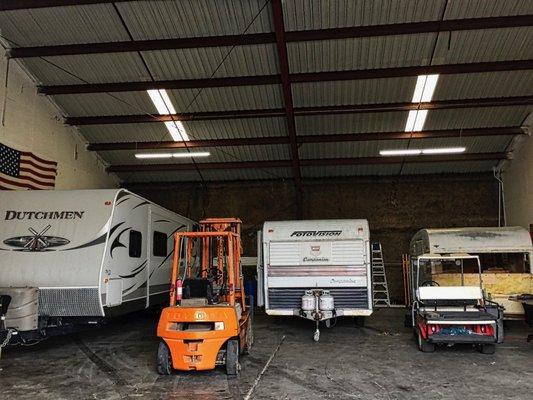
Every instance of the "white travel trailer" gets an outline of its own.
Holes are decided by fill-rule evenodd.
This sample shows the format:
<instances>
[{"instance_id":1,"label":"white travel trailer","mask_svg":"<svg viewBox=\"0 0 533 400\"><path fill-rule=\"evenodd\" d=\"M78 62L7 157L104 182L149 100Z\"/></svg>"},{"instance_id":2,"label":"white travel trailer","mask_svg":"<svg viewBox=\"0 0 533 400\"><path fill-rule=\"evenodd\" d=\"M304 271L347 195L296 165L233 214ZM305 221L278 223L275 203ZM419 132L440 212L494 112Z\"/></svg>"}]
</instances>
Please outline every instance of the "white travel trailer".
<instances>
[{"instance_id":1,"label":"white travel trailer","mask_svg":"<svg viewBox=\"0 0 533 400\"><path fill-rule=\"evenodd\" d=\"M0 345L9 334L13 340L24 341L67 331L78 323L97 323L107 317L142 309L164 301L168 296L173 248L173 232L193 230L195 222L172 212L126 190L106 190L40 191L0 191L0 310L8 309L0 328Z\"/></svg>"},{"instance_id":2,"label":"white travel trailer","mask_svg":"<svg viewBox=\"0 0 533 400\"><path fill-rule=\"evenodd\" d=\"M530 233L522 227L467 227L463 228L435 229L422 229L413 236L410 246L410 253L413 258L425 254L434 256L458 253L464 253L479 257L481 267L483 287L491 299L505 307L504 318L522 317L524 312L520 303L509 299L514 296L533 292L533 271L532 266L533 248ZM432 281L445 286L456 284L461 280L461 272L458 268L443 268L442 263L433 263L430 273ZM478 272L475 265L466 263L464 267L464 279L466 283L476 285L478 278Z\"/></svg>"},{"instance_id":3,"label":"white travel trailer","mask_svg":"<svg viewBox=\"0 0 533 400\"><path fill-rule=\"evenodd\" d=\"M369 228L367 220L306 220L304 221L287 221L265 222L259 239L262 243L258 250L262 253L262 264L258 265L258 305L264 305L266 313L270 315L293 315L316 321L315 341L319 340L319 321L326 321L326 326L330 327L332 319L341 316L351 316L358 317L369 316L372 312L371 258L369 236Z\"/></svg>"}]
</instances>

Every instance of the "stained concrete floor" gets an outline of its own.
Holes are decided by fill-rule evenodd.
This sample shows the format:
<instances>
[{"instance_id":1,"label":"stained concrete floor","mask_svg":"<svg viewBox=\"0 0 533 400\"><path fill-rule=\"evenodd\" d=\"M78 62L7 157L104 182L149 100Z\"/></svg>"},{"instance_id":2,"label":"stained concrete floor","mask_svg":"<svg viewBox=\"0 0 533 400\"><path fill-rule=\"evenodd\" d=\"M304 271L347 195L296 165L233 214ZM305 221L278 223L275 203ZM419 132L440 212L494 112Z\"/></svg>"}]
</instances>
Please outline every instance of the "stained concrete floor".
<instances>
[{"instance_id":1,"label":"stained concrete floor","mask_svg":"<svg viewBox=\"0 0 533 400\"><path fill-rule=\"evenodd\" d=\"M533 391L533 343L525 343L528 327L517 321L509 325L507 342L499 346L495 355L482 355L469 346L442 347L430 355L417 351L410 331L403 327L403 309L381 309L368 319L365 328L355 327L351 319L341 320L333 329L323 329L320 343L312 342L313 324L307 321L296 319L278 319L256 314L254 347L250 356L243 356L241 376L229 380L222 369L210 372L182 373L161 377L155 371L155 356L158 343L154 333L157 317L155 313L136 314L113 322L98 330L53 338L32 347L7 348L0 362L0 399L189 399L213 400L218 399L468 399L531 399Z\"/></svg>"}]
</instances>

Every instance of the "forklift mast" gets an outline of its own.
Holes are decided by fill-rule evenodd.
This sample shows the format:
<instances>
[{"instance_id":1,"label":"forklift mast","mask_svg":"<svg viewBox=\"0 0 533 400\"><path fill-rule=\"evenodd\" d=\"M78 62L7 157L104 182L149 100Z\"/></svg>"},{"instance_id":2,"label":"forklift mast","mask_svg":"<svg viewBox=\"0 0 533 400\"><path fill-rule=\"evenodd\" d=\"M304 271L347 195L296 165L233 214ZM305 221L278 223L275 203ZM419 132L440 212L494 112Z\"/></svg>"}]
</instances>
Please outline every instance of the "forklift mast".
<instances>
[{"instance_id":1,"label":"forklift mast","mask_svg":"<svg viewBox=\"0 0 533 400\"><path fill-rule=\"evenodd\" d=\"M179 232L175 234L175 242L171 282L170 305L175 306L177 302L175 289L181 279L193 279L193 266L194 260L193 253L197 242L201 251L200 266L200 278L208 280L219 290L219 301L228 303L232 306L239 302L243 311L246 310L243 279L241 268L241 255L242 251L241 238L241 220L236 218L210 218L200 221L199 232ZM180 265L184 265L184 271L180 274ZM186 247L182 253L182 246Z\"/></svg>"}]
</instances>

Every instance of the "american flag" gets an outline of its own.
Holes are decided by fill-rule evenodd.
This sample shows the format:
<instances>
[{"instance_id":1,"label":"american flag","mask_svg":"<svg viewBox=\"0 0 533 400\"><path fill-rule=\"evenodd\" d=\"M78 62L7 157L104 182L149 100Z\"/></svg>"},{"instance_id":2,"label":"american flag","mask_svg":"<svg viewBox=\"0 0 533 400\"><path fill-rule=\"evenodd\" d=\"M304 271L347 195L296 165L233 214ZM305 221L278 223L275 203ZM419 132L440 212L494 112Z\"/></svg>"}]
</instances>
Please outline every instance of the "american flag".
<instances>
[{"instance_id":1,"label":"american flag","mask_svg":"<svg viewBox=\"0 0 533 400\"><path fill-rule=\"evenodd\" d=\"M0 189L16 190L33 189L53 189L55 185L55 179L57 168L56 162L46 160L37 156L30 152L19 151L9 147L0 143Z\"/></svg>"}]
</instances>

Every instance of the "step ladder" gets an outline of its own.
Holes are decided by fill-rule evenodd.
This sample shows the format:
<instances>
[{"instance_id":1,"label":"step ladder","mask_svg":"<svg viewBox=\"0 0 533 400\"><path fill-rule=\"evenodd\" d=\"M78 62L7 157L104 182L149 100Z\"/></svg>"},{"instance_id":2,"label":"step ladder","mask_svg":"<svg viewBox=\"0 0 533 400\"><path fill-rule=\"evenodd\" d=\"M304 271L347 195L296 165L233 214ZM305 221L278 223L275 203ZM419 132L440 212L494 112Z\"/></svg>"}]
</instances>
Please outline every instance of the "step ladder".
<instances>
[{"instance_id":1,"label":"step ladder","mask_svg":"<svg viewBox=\"0 0 533 400\"><path fill-rule=\"evenodd\" d=\"M371 259L372 271L373 304L376 307L390 307L390 301L384 262L383 260L381 243L375 241L371 246L372 255Z\"/></svg>"}]
</instances>

